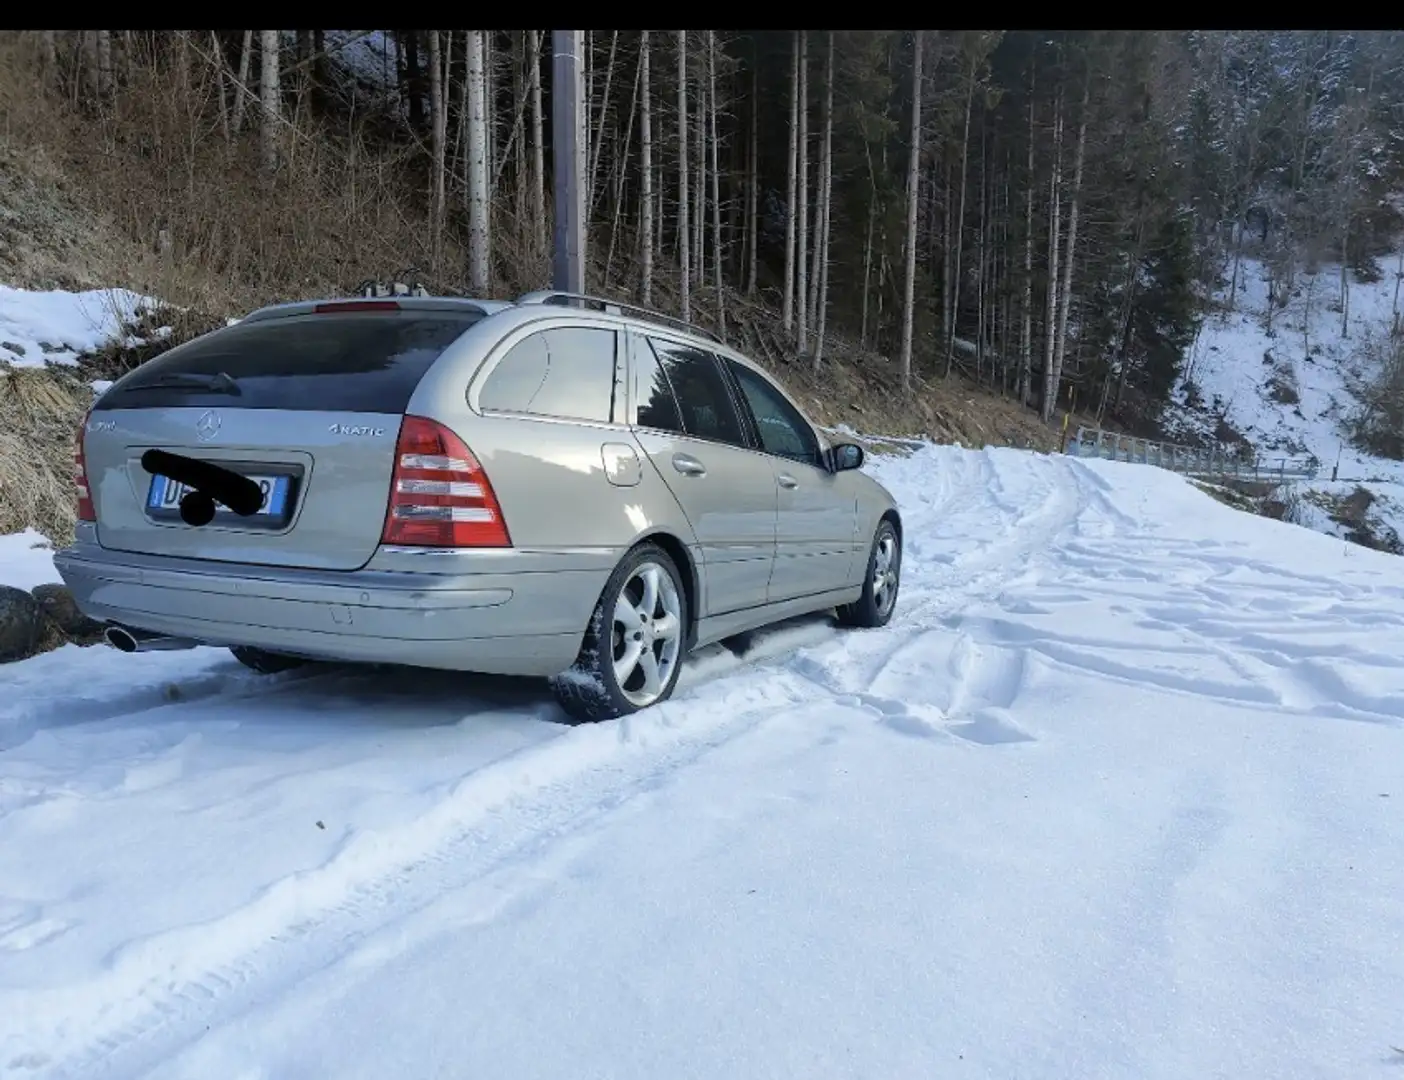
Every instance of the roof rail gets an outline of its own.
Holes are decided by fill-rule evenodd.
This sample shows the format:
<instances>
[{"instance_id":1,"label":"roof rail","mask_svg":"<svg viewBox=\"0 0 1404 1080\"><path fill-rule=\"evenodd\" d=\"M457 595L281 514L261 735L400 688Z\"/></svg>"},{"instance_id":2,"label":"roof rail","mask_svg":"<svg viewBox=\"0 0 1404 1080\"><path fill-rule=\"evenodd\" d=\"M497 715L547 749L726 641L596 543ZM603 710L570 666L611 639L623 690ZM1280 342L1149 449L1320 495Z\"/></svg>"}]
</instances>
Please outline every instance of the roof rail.
<instances>
[{"instance_id":1,"label":"roof rail","mask_svg":"<svg viewBox=\"0 0 1404 1080\"><path fill-rule=\"evenodd\" d=\"M633 317L654 322L704 337L719 344L724 344L719 336L710 331L680 319L646 308L614 300L583 294L554 290L540 290L524 294L516 300L515 304L536 304L566 306L570 300L606 313Z\"/></svg>"}]
</instances>

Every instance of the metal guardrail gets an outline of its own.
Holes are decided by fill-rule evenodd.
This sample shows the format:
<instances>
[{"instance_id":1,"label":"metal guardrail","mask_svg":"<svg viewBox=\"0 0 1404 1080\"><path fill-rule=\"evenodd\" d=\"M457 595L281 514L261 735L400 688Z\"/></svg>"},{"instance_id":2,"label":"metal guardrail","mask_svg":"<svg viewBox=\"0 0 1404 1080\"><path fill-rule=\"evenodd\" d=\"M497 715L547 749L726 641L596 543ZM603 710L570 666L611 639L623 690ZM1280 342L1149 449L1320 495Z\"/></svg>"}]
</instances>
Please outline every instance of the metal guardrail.
<instances>
[{"instance_id":1,"label":"metal guardrail","mask_svg":"<svg viewBox=\"0 0 1404 1080\"><path fill-rule=\"evenodd\" d=\"M1068 441L1065 452L1072 456L1153 465L1188 476L1232 478L1265 482L1315 478L1321 464L1313 457L1241 455L1229 453L1220 448L1201 448L1137 438L1100 429L1079 427L1075 437Z\"/></svg>"}]
</instances>

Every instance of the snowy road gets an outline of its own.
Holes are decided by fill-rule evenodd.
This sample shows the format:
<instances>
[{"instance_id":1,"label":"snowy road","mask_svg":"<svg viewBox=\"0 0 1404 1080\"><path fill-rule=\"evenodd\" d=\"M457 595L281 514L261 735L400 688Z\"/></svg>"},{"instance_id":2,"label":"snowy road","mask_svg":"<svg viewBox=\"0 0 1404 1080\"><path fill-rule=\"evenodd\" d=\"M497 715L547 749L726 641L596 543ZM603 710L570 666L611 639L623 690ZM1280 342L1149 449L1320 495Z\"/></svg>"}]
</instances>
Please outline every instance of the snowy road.
<instances>
[{"instance_id":1,"label":"snowy road","mask_svg":"<svg viewBox=\"0 0 1404 1080\"><path fill-rule=\"evenodd\" d=\"M259 679L215 651L138 655L72 647L0 670L0 1076L29 1078L538 1077L1398 1077L1404 1025L1404 562L1317 534L1234 512L1154 469L1005 452L934 448L871 466L900 498L908 544L899 618L886 630L844 635L813 619L770 633L744 664L717 650L692 665L674 701L625 722L571 729L533 683L370 671Z\"/></svg>"}]
</instances>

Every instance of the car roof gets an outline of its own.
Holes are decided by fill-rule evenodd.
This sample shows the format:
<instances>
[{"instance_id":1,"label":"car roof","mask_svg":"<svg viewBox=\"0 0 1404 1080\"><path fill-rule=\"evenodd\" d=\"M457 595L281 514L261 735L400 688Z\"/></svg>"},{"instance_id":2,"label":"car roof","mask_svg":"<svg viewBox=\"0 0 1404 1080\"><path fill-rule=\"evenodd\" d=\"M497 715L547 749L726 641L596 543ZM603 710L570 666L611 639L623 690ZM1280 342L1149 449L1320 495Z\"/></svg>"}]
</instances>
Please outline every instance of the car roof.
<instances>
[{"instance_id":1,"label":"car roof","mask_svg":"<svg viewBox=\"0 0 1404 1080\"><path fill-rule=\"evenodd\" d=\"M559 315L565 317L581 313L606 316L605 321L635 329L646 327L692 340L698 347L722 354L754 367L754 362L733 350L713 332L677 318L624 301L553 290L542 290L527 293L513 301L451 296L407 295L380 297L339 297L283 303L258 308L239 321L244 324L307 314L341 312L351 313L390 309L407 311L446 312L458 311L490 316L512 311L521 312L522 319L506 320L514 324Z\"/></svg>"}]
</instances>

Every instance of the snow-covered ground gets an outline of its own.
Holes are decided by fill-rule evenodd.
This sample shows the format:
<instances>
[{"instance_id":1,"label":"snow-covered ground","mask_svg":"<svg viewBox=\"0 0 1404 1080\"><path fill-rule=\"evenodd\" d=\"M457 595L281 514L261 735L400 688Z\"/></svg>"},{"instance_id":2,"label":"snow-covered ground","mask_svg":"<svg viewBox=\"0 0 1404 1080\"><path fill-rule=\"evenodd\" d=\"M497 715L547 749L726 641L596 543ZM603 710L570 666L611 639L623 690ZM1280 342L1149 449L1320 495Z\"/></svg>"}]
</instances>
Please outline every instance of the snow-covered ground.
<instances>
[{"instance_id":1,"label":"snow-covered ground","mask_svg":"<svg viewBox=\"0 0 1404 1080\"><path fill-rule=\"evenodd\" d=\"M1299 273L1289 304L1274 311L1272 337L1267 331L1268 274L1259 260L1245 258L1240 269L1240 285L1234 311L1209 316L1188 355L1165 420L1169 433L1214 437L1219 417L1251 442L1264 458L1313 454L1322 465L1317 480L1290 485L1302 496L1313 492L1339 498L1364 485L1376 498L1369 517L1404 536L1404 463L1376 457L1351 446L1345 427L1359 410L1358 388L1370 378L1387 341L1395 306L1397 254L1378 259L1381 281L1366 284L1350 277L1347 321L1341 317L1339 265L1323 265L1316 274ZM1304 500L1297 523L1335 533L1344 531L1319 508ZM1196 408L1185 405L1186 383L1194 384L1203 403ZM1274 390L1274 383L1295 389L1300 401L1281 400L1292 396ZM1227 288L1218 299L1227 301Z\"/></svg>"},{"instance_id":2,"label":"snow-covered ground","mask_svg":"<svg viewBox=\"0 0 1404 1080\"><path fill-rule=\"evenodd\" d=\"M899 497L907 523L905 578L897 620L881 631L842 633L816 618L770 633L744 663L714 649L690 666L675 700L625 721L571 729L536 682L340 669L262 679L216 651L135 655L71 646L0 671L0 1075L20 1077L614 1077L1116 1077L1397 1077L1404 1038L1404 561L1224 507L1159 469L1004 451L931 447L869 466Z\"/></svg>"}]
</instances>

